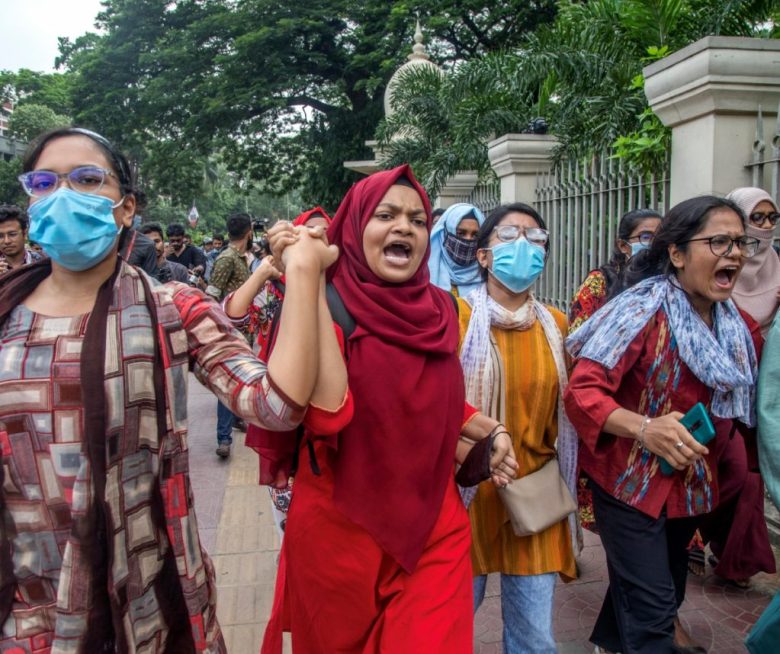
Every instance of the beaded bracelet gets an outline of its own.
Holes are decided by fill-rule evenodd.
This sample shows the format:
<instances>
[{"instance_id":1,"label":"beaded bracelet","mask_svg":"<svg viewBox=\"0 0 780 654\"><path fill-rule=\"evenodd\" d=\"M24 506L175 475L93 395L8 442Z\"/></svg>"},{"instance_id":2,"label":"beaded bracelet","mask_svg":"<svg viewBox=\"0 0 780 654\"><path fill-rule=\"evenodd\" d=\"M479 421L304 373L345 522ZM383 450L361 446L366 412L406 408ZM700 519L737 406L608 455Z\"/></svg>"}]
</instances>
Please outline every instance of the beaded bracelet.
<instances>
[{"instance_id":1,"label":"beaded bracelet","mask_svg":"<svg viewBox=\"0 0 780 654\"><path fill-rule=\"evenodd\" d=\"M641 447L643 448L645 447L644 438L645 431L647 427L651 421L651 418L645 416L640 427L638 432L637 439L639 442Z\"/></svg>"}]
</instances>

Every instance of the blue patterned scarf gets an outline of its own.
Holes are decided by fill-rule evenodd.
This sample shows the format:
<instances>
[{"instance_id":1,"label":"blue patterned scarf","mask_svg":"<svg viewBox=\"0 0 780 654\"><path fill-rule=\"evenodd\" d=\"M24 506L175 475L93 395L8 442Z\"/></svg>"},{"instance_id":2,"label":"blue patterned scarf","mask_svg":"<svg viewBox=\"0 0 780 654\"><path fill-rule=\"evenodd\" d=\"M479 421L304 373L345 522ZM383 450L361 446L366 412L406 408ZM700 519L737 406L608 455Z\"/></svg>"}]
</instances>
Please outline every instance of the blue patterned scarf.
<instances>
[{"instance_id":1,"label":"blue patterned scarf","mask_svg":"<svg viewBox=\"0 0 780 654\"><path fill-rule=\"evenodd\" d=\"M567 338L566 346L572 356L590 359L612 370L630 344L661 307L665 311L678 345L680 358L697 378L713 391L712 413L719 418L736 418L749 426L755 426L755 385L757 377L757 357L749 329L732 300L714 304L714 331L710 329L691 305L686 293L670 277L656 276L643 281L622 293L599 310L575 333Z\"/></svg>"}]
</instances>

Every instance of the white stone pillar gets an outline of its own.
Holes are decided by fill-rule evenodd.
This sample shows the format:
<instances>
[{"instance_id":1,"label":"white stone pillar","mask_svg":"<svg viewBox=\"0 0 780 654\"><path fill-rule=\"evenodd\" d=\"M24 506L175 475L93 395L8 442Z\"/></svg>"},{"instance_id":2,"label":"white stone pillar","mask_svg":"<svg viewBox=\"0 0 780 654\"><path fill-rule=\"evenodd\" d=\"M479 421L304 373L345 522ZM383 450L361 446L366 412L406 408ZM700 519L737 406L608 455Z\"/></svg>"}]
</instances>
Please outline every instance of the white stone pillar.
<instances>
[{"instance_id":1,"label":"white stone pillar","mask_svg":"<svg viewBox=\"0 0 780 654\"><path fill-rule=\"evenodd\" d=\"M651 107L665 125L672 128L671 177L671 205L697 195L706 194L725 195L735 187L752 185L750 170L744 166L751 161L759 104L763 110L765 133L772 135L780 99L780 41L739 37L723 37L709 36L645 68L645 92Z\"/></svg>"},{"instance_id":2,"label":"white stone pillar","mask_svg":"<svg viewBox=\"0 0 780 654\"><path fill-rule=\"evenodd\" d=\"M549 171L552 166L552 151L559 142L553 135L525 134L506 134L488 143L488 154L491 165L499 179L501 191L501 203L523 202L532 205L536 203L536 188L538 175Z\"/></svg>"},{"instance_id":3,"label":"white stone pillar","mask_svg":"<svg viewBox=\"0 0 780 654\"><path fill-rule=\"evenodd\" d=\"M468 171L458 173L449 179L444 187L440 189L439 193L433 205L435 207L446 209L453 204L466 201L469 195L477 185L478 181L478 175L474 172Z\"/></svg>"}]
</instances>

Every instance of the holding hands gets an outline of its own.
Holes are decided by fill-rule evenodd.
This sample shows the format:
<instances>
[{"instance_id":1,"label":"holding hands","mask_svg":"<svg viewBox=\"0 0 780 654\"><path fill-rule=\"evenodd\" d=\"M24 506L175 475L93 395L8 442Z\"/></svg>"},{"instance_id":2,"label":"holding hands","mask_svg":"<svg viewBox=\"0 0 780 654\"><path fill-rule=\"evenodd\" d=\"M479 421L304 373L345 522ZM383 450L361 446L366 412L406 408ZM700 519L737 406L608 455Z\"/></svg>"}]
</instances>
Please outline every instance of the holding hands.
<instances>
[{"instance_id":1,"label":"holding hands","mask_svg":"<svg viewBox=\"0 0 780 654\"><path fill-rule=\"evenodd\" d=\"M328 245L325 229L321 227L294 226L286 222L277 222L268 233L269 244L278 266L284 271L290 265L307 267L317 263L319 272L323 271L338 259L338 248L334 245Z\"/></svg>"}]
</instances>

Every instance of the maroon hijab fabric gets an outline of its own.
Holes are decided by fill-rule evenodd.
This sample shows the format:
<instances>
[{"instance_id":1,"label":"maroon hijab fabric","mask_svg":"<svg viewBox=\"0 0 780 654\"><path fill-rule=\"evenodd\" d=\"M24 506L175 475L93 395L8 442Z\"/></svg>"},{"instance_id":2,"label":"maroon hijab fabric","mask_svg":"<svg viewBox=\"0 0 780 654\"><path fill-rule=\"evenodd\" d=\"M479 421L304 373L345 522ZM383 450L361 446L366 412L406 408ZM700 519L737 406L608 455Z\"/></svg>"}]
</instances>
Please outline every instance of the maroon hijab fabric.
<instances>
[{"instance_id":1,"label":"maroon hijab fabric","mask_svg":"<svg viewBox=\"0 0 780 654\"><path fill-rule=\"evenodd\" d=\"M298 215L294 220L292 224L294 226L300 226L305 225L307 221L313 217L322 216L327 222L329 226L332 222L332 220L322 207L317 206Z\"/></svg>"},{"instance_id":2,"label":"maroon hijab fabric","mask_svg":"<svg viewBox=\"0 0 780 654\"><path fill-rule=\"evenodd\" d=\"M383 196L399 178L407 178L422 199L431 226L430 205L425 192L415 179L408 165L377 173L355 184L344 198L328 231L329 241L339 246L340 258L328 274L357 326L347 345L349 384L355 403L354 419L339 437L334 500L346 516L372 534L382 548L409 573L415 568L440 511L447 483L452 483L455 450L463 417L465 394L461 367L456 354L459 331L454 303L447 293L430 284L427 262L429 249L413 278L400 285L381 280L369 269L363 250L363 231Z\"/></svg>"}]
</instances>

